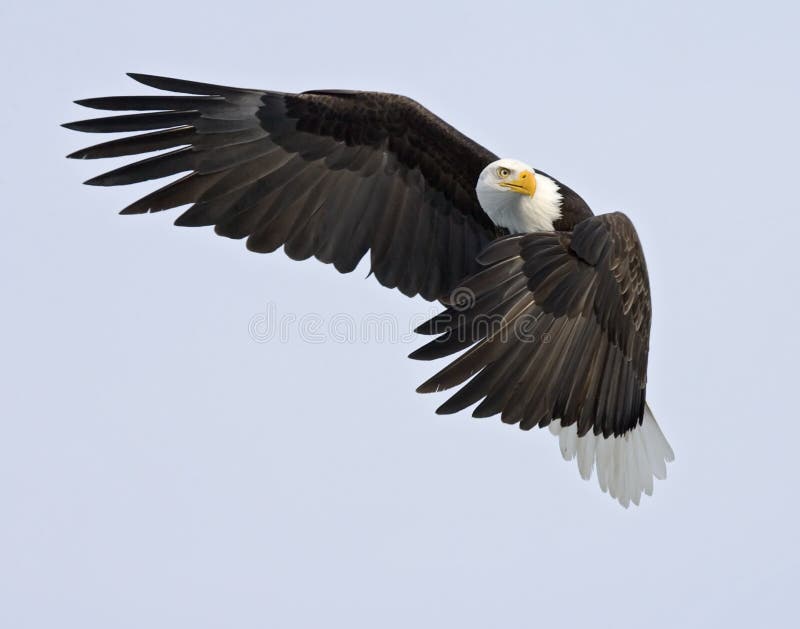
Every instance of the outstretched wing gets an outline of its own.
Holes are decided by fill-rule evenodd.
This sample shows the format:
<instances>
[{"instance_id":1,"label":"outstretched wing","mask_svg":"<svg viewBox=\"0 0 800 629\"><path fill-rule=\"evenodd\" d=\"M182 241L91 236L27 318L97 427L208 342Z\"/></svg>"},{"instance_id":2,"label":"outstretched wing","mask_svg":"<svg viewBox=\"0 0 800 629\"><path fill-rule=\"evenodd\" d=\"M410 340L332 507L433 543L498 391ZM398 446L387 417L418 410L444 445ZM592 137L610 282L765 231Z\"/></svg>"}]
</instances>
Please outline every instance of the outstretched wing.
<instances>
[{"instance_id":1,"label":"outstretched wing","mask_svg":"<svg viewBox=\"0 0 800 629\"><path fill-rule=\"evenodd\" d=\"M418 332L442 335L412 354L413 359L435 359L469 348L465 353L418 388L421 393L453 388L473 378L437 410L441 413L453 413L480 401L472 415L483 418L499 413L505 423L518 423L522 429L549 425L560 436L564 458L578 457L582 475L589 476L596 457L600 484L626 504L652 488L652 476L660 477L672 453L653 419L643 424L651 310L649 285L644 255L633 225L624 214L616 213L589 218L579 223L571 233L556 232L509 236L494 242L478 258L486 268L464 281L454 293L463 300L422 326ZM640 439L651 452L639 463Z\"/></svg>"},{"instance_id":2,"label":"outstretched wing","mask_svg":"<svg viewBox=\"0 0 800 629\"><path fill-rule=\"evenodd\" d=\"M214 225L218 235L246 239L249 250L268 253L282 246L290 258L305 259L314 256L344 272L351 272L369 249L373 273L383 285L431 300L446 296L458 282L478 268L474 256L500 233L478 204L474 188L480 171L497 157L410 99L393 94L341 91L319 91L296 94L234 88L131 73L132 78L147 85L182 95L113 97L76 101L81 105L100 110L147 112L80 121L63 125L84 132L147 132L101 144L70 154L71 158L105 158L172 149L88 180L89 185L122 185L188 172L183 177L132 203L122 214L153 212L193 203L175 222L187 226Z\"/></svg>"}]
</instances>

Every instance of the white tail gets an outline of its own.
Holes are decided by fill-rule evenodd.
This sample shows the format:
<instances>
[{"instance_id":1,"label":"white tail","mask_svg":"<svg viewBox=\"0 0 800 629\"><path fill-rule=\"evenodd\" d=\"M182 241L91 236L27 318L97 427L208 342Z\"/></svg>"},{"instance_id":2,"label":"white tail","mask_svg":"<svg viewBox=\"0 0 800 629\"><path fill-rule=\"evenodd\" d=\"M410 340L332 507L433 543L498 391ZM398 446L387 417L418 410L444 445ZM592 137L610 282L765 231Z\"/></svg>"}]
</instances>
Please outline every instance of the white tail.
<instances>
[{"instance_id":1,"label":"white tail","mask_svg":"<svg viewBox=\"0 0 800 629\"><path fill-rule=\"evenodd\" d=\"M666 463L674 460L674 453L646 403L642 424L620 436L605 438L601 435L594 435L592 431L581 437L577 437L577 422L563 428L559 419L550 423L550 431L559 437L559 444L563 458L568 461L577 458L580 476L588 481L591 477L592 469L596 467L599 484L602 490L618 500L626 509L631 501L638 506L642 492L652 496L654 477L661 480L666 479Z\"/></svg>"}]
</instances>

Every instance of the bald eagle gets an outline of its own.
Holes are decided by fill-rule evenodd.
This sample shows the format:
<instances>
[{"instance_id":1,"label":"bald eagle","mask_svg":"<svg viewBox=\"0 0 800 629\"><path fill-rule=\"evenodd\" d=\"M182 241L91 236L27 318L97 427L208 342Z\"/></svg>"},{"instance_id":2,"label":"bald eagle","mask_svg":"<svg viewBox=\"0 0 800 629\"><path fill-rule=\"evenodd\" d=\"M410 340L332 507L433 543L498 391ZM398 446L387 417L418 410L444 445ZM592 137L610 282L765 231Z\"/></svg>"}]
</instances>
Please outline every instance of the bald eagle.
<instances>
[{"instance_id":1,"label":"bald eagle","mask_svg":"<svg viewBox=\"0 0 800 629\"><path fill-rule=\"evenodd\" d=\"M601 488L625 506L652 492L654 478L664 478L673 453L647 405L645 396L651 314L650 287L642 248L632 222L622 212L595 216L581 197L556 179L518 160L499 158L409 98L393 94L338 90L316 90L297 94L229 87L133 73L135 81L174 94L95 98L75 102L98 110L139 112L67 123L67 128L85 132L144 132L77 150L69 158L90 159L161 152L91 179L85 183L106 187L188 173L131 204L120 213L139 214L190 205L174 223L185 226L213 226L219 235L246 240L247 249L265 254L281 247L294 260L315 257L344 273L352 272L369 250L372 273L382 285L444 304L446 309L416 331L437 336L410 357L427 360L462 354L417 389L424 393L460 387L436 412L453 413L476 404L474 417L501 416L502 421L528 429L547 426L557 436L564 459L576 459L581 476L588 480L595 468Z\"/></svg>"}]
</instances>

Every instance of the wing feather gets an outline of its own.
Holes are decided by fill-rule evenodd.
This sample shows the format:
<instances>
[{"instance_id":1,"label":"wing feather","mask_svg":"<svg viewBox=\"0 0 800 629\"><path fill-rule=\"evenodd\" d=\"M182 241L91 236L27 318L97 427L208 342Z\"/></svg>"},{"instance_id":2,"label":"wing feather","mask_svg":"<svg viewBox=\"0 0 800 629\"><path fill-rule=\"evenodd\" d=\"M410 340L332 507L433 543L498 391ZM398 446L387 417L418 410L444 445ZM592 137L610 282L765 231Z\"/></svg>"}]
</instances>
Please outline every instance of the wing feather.
<instances>
[{"instance_id":1,"label":"wing feather","mask_svg":"<svg viewBox=\"0 0 800 629\"><path fill-rule=\"evenodd\" d=\"M414 358L430 359L462 353L419 388L420 393L460 387L436 412L453 413L474 405L473 417L487 417L499 414L502 421L526 429L548 426L557 437L564 460L576 458L580 475L587 480L596 466L599 486L626 507L632 502L638 505L642 494L652 495L654 478L665 478L666 464L675 457L645 402L651 307L646 265L639 240L628 217L615 213L581 220L571 232L537 233L503 238L490 244L477 258L485 268L462 282L455 291L472 296L458 308L455 304L418 328L419 333L440 335L410 355ZM479 326L487 312L498 315L500 326Z\"/></svg>"},{"instance_id":2,"label":"wing feather","mask_svg":"<svg viewBox=\"0 0 800 629\"><path fill-rule=\"evenodd\" d=\"M185 226L214 225L216 233L233 238L246 238L249 249L266 253L283 245L288 256L302 260L313 255L343 272L351 272L369 250L376 279L409 295L419 294L428 299L444 299L460 280L479 269L474 256L501 233L478 205L474 187L481 169L497 157L462 134L411 99L391 94L329 90L292 94L238 88L132 73L136 81L174 94L93 98L75 102L89 108L115 112L137 112L69 123L63 126L85 132L146 132L77 150L69 157L96 159L168 150L90 179L87 183L105 186L130 184L187 172L186 176L134 202L122 211L127 214L154 212L192 203L175 222Z\"/></svg>"},{"instance_id":3,"label":"wing feather","mask_svg":"<svg viewBox=\"0 0 800 629\"><path fill-rule=\"evenodd\" d=\"M433 359L468 350L420 387L421 393L455 387L475 373L480 374L441 407L441 412L453 412L480 401L473 414L481 417L500 413L503 420L526 429L558 419L563 427L577 423L578 438L592 430L606 437L622 435L641 422L644 410L650 319L650 296L644 257L633 226L625 214L615 213L586 219L577 225L573 233L541 233L506 237L491 244L477 257L486 267L462 282L458 290L469 290L475 297L466 310L457 313L452 307L417 330L441 335L412 354L412 358ZM476 323L488 312L499 316L500 326L482 330ZM511 332L501 339L500 330Z\"/></svg>"}]
</instances>

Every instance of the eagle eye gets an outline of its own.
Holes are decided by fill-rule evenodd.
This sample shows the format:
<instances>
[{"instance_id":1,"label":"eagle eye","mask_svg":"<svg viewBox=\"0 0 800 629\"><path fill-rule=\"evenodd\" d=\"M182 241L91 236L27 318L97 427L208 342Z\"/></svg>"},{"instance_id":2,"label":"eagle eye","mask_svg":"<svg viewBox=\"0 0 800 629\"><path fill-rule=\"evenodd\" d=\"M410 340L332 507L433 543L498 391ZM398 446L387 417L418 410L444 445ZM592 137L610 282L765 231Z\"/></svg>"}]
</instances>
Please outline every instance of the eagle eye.
<instances>
[{"instance_id":1,"label":"eagle eye","mask_svg":"<svg viewBox=\"0 0 800 629\"><path fill-rule=\"evenodd\" d=\"M510 169L509 169L505 167L499 167L497 170L497 174L500 178L504 178L508 177L511 173Z\"/></svg>"}]
</instances>

